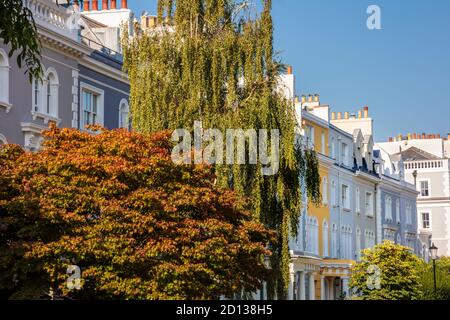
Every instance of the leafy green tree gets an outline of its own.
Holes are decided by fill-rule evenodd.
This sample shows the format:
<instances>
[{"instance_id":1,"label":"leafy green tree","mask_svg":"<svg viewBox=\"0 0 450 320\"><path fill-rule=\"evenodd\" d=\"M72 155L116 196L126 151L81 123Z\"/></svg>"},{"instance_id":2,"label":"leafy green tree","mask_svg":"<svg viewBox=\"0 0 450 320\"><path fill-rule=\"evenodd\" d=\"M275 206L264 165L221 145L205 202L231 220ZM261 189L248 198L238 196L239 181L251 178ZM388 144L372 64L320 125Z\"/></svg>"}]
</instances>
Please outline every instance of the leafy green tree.
<instances>
[{"instance_id":1,"label":"leafy green tree","mask_svg":"<svg viewBox=\"0 0 450 320\"><path fill-rule=\"evenodd\" d=\"M366 300L415 300L420 299L421 293L421 288L419 276L419 268L421 261L409 248L399 245L389 241L383 243L376 246L372 249L366 249L362 251L362 257L361 262L355 265L353 271L349 286L352 291L360 298Z\"/></svg>"},{"instance_id":2,"label":"leafy green tree","mask_svg":"<svg viewBox=\"0 0 450 320\"><path fill-rule=\"evenodd\" d=\"M281 133L279 171L275 176L262 176L261 165L215 165L219 186L233 188L242 195L250 197L254 217L270 228L278 231L278 237L270 246L273 252L270 265L274 271L274 277L267 285L269 297L285 298L289 279L288 268L290 260L288 242L290 235L297 236L297 229L302 203L302 190L304 185L314 203L320 200L320 180L316 155L313 151L303 149L296 141L296 120L293 102L285 99L279 92L279 76L284 67L274 58L273 41L273 26L271 14L271 0L262 1L262 12L257 16L248 1L225 0L221 1L201 0L159 0L158 5L158 22L154 28L144 31L137 28L135 38L124 38L125 68L129 75L131 90L130 102L134 128L142 132L153 132L165 129L192 128L195 121L202 121L203 127L219 129L225 133L227 129L278 129Z\"/></svg>"},{"instance_id":3,"label":"leafy green tree","mask_svg":"<svg viewBox=\"0 0 450 320\"><path fill-rule=\"evenodd\" d=\"M423 262L420 269L420 281L422 288L423 295L422 295L421 299L426 300L450 300L450 257L440 257L436 262L436 296L434 290L434 281L433 266L432 262L428 263Z\"/></svg>"},{"instance_id":4,"label":"leafy green tree","mask_svg":"<svg viewBox=\"0 0 450 320\"><path fill-rule=\"evenodd\" d=\"M271 255L266 243L275 236L259 222L255 221L247 208L247 201L231 190L217 187L210 167L201 165L178 166L170 159L173 146L168 132L145 135L124 130L104 131L94 135L72 129L54 129L44 133L46 139L43 150L36 153L24 153L19 146L0 146L0 287L12 299L30 298L37 299L52 291L56 296L80 299L216 299L222 296L231 297L240 292L257 290L269 273L264 258ZM67 286L69 265L81 267L81 290Z\"/></svg>"}]
</instances>

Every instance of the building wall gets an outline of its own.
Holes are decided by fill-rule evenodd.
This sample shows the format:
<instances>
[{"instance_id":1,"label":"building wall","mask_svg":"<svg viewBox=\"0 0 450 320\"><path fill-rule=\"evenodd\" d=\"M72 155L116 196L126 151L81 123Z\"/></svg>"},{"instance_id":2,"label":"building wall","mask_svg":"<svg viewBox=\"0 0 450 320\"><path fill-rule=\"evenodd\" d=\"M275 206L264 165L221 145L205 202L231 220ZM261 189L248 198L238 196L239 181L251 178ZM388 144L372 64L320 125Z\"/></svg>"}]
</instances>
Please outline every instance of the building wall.
<instances>
[{"instance_id":1,"label":"building wall","mask_svg":"<svg viewBox=\"0 0 450 320\"><path fill-rule=\"evenodd\" d=\"M33 119L32 112L32 104L33 90L32 85L29 81L28 74L24 74L25 69L18 69L16 62L16 54L9 59L10 69L10 83L9 88L10 103L13 105L7 114L4 110L0 110L0 131L7 139L9 143L13 143L21 145L25 145L25 137L20 123L32 123L45 129L48 125L43 119L39 118ZM73 98L72 91L73 76L72 71L77 69L77 63L76 58L64 53L55 51L44 47L42 51L42 62L44 69L52 68L55 69L59 80L58 101L58 117L60 120L60 125L64 127L70 127L72 115L71 110ZM9 52L5 45L1 42L0 47Z\"/></svg>"},{"instance_id":2,"label":"building wall","mask_svg":"<svg viewBox=\"0 0 450 320\"><path fill-rule=\"evenodd\" d=\"M122 99L129 101L129 84L126 82L119 81L82 65L79 65L79 83L85 83L104 91L104 126L109 129L118 128L119 124L119 109ZM79 121L81 120L81 113L78 116ZM79 129L83 126L79 123Z\"/></svg>"}]
</instances>

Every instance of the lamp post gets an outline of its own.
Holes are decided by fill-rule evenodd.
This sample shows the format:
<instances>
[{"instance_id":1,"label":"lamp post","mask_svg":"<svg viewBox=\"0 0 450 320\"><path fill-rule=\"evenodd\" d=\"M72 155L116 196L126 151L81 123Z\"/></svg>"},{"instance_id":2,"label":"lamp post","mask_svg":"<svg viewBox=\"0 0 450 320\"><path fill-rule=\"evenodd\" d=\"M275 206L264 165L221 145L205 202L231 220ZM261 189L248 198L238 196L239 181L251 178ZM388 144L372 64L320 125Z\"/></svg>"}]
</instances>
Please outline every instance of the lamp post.
<instances>
[{"instance_id":1,"label":"lamp post","mask_svg":"<svg viewBox=\"0 0 450 320\"><path fill-rule=\"evenodd\" d=\"M438 248L432 242L432 246L429 248L432 261L433 261L433 265L434 283L434 293L436 299L437 290L436 279L436 267L435 262L437 258L437 254Z\"/></svg>"}]
</instances>

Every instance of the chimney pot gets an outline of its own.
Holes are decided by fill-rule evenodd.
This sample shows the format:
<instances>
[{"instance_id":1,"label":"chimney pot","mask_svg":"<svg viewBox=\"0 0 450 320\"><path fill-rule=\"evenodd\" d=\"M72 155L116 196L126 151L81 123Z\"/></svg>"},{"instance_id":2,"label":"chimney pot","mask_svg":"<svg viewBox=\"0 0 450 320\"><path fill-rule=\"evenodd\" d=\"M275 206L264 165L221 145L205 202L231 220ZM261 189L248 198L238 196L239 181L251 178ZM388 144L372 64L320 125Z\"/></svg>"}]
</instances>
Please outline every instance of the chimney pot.
<instances>
[{"instance_id":1,"label":"chimney pot","mask_svg":"<svg viewBox=\"0 0 450 320\"><path fill-rule=\"evenodd\" d=\"M334 112L332 112L331 115L332 120L335 120L336 118L336 113Z\"/></svg>"},{"instance_id":2,"label":"chimney pot","mask_svg":"<svg viewBox=\"0 0 450 320\"><path fill-rule=\"evenodd\" d=\"M364 109L364 118L368 118L369 116L369 110L368 106L365 106Z\"/></svg>"},{"instance_id":3,"label":"chimney pot","mask_svg":"<svg viewBox=\"0 0 450 320\"><path fill-rule=\"evenodd\" d=\"M393 142L394 141L393 137L389 137L389 142Z\"/></svg>"},{"instance_id":4,"label":"chimney pot","mask_svg":"<svg viewBox=\"0 0 450 320\"><path fill-rule=\"evenodd\" d=\"M338 119L339 120L343 119L342 118L342 113L340 112L337 113Z\"/></svg>"},{"instance_id":5,"label":"chimney pot","mask_svg":"<svg viewBox=\"0 0 450 320\"><path fill-rule=\"evenodd\" d=\"M108 0L102 0L102 11L105 10L109 10L109 7Z\"/></svg>"},{"instance_id":6,"label":"chimney pot","mask_svg":"<svg viewBox=\"0 0 450 320\"><path fill-rule=\"evenodd\" d=\"M358 110L358 118L362 118L362 110Z\"/></svg>"},{"instance_id":7,"label":"chimney pot","mask_svg":"<svg viewBox=\"0 0 450 320\"><path fill-rule=\"evenodd\" d=\"M117 9L117 0L111 0L111 9L113 10Z\"/></svg>"},{"instance_id":8,"label":"chimney pot","mask_svg":"<svg viewBox=\"0 0 450 320\"><path fill-rule=\"evenodd\" d=\"M304 95L301 96L301 101L302 103L306 102L306 96Z\"/></svg>"},{"instance_id":9,"label":"chimney pot","mask_svg":"<svg viewBox=\"0 0 450 320\"><path fill-rule=\"evenodd\" d=\"M99 5L99 0L92 0L92 10L94 11L98 11L99 8L98 3Z\"/></svg>"},{"instance_id":10,"label":"chimney pot","mask_svg":"<svg viewBox=\"0 0 450 320\"><path fill-rule=\"evenodd\" d=\"M287 69L287 73L288 75L292 75L293 74L293 70L292 66L288 66Z\"/></svg>"},{"instance_id":11,"label":"chimney pot","mask_svg":"<svg viewBox=\"0 0 450 320\"><path fill-rule=\"evenodd\" d=\"M349 119L349 112L345 112L344 114L344 118L347 119Z\"/></svg>"},{"instance_id":12,"label":"chimney pot","mask_svg":"<svg viewBox=\"0 0 450 320\"><path fill-rule=\"evenodd\" d=\"M83 11L90 11L90 1L86 0L84 0L83 5Z\"/></svg>"},{"instance_id":13,"label":"chimney pot","mask_svg":"<svg viewBox=\"0 0 450 320\"><path fill-rule=\"evenodd\" d=\"M319 95L317 94L315 94L314 97L315 102L319 102Z\"/></svg>"},{"instance_id":14,"label":"chimney pot","mask_svg":"<svg viewBox=\"0 0 450 320\"><path fill-rule=\"evenodd\" d=\"M310 93L308 96L308 102L313 102L313 97Z\"/></svg>"},{"instance_id":15,"label":"chimney pot","mask_svg":"<svg viewBox=\"0 0 450 320\"><path fill-rule=\"evenodd\" d=\"M127 0L122 0L121 3L121 9L127 9L128 8L127 5Z\"/></svg>"}]
</instances>

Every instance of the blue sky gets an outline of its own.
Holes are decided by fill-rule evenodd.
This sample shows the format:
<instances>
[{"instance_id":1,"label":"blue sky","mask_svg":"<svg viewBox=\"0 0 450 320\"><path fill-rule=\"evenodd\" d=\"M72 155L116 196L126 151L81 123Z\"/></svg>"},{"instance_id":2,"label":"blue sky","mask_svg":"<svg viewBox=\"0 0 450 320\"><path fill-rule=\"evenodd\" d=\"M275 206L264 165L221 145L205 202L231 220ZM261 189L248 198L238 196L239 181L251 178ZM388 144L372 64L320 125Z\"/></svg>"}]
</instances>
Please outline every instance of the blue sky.
<instances>
[{"instance_id":1,"label":"blue sky","mask_svg":"<svg viewBox=\"0 0 450 320\"><path fill-rule=\"evenodd\" d=\"M380 141L401 133L420 132L445 134L450 133L450 1L446 0L303 0L274 0L273 13L275 25L275 48L279 51L282 62L293 65L296 78L297 94L319 93L323 104L330 104L333 110L354 112L365 105L369 106L371 115L374 119L375 131L375 138ZM367 7L373 4L380 6L382 30L368 30L366 26L367 14ZM156 0L129 0L129 5L138 16L144 10L152 13L156 13Z\"/></svg>"}]
</instances>

